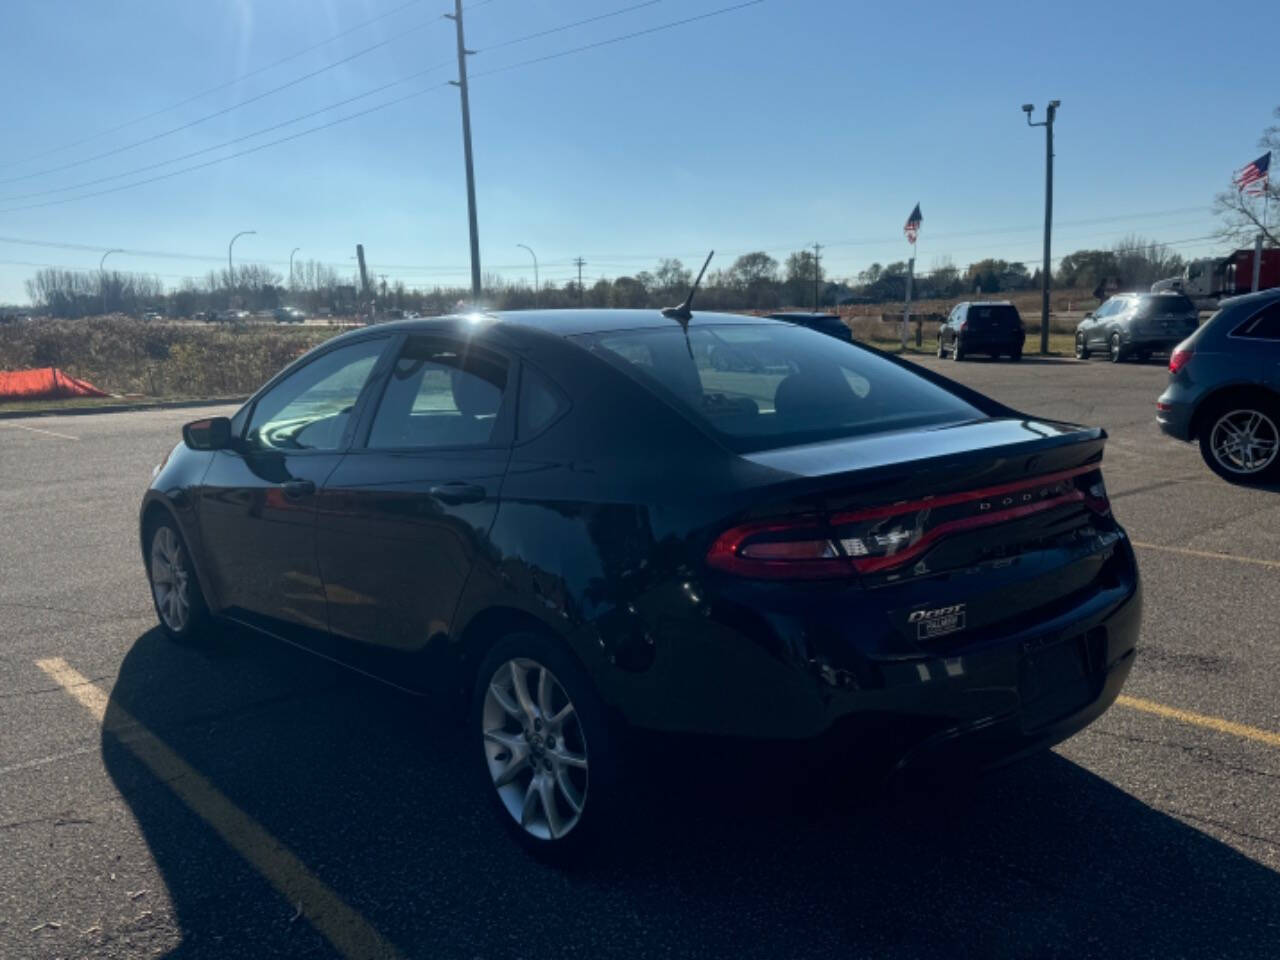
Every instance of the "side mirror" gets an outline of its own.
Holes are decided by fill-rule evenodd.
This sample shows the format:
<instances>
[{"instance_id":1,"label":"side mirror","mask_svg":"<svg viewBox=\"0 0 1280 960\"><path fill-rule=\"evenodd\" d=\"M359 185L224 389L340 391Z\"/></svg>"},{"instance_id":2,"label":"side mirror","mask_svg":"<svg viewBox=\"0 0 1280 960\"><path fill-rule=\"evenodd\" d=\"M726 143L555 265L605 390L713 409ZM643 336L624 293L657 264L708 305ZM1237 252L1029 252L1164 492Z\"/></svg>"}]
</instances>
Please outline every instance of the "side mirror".
<instances>
[{"instance_id":1,"label":"side mirror","mask_svg":"<svg viewBox=\"0 0 1280 960\"><path fill-rule=\"evenodd\" d=\"M1091 310L1084 315L1083 320L1090 320L1094 318L1094 314Z\"/></svg>"},{"instance_id":2,"label":"side mirror","mask_svg":"<svg viewBox=\"0 0 1280 960\"><path fill-rule=\"evenodd\" d=\"M182 433L184 442L190 449L202 451L224 449L230 446L232 437L231 422L227 417L214 417L191 422L183 426Z\"/></svg>"}]
</instances>

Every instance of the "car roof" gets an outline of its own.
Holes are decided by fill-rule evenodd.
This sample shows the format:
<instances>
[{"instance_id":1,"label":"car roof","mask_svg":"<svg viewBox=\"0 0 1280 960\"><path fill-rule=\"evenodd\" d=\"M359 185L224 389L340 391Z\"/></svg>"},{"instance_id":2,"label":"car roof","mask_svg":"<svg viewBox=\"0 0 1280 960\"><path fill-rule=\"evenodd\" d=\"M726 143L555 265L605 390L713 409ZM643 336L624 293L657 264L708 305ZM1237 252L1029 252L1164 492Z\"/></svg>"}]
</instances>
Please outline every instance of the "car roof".
<instances>
[{"instance_id":1,"label":"car roof","mask_svg":"<svg viewBox=\"0 0 1280 960\"><path fill-rule=\"evenodd\" d=\"M994 301L996 300L983 300L981 301L965 301L960 305L971 306L1013 306L1012 302L1008 300Z\"/></svg>"},{"instance_id":2,"label":"car roof","mask_svg":"<svg viewBox=\"0 0 1280 960\"><path fill-rule=\"evenodd\" d=\"M819 312L793 311L785 311L783 312L775 312L764 315L769 318L792 321L799 320L837 320L841 319L838 314Z\"/></svg>"},{"instance_id":3,"label":"car roof","mask_svg":"<svg viewBox=\"0 0 1280 960\"><path fill-rule=\"evenodd\" d=\"M495 324L510 331L525 328L564 337L586 334L638 329L679 327L679 321L664 316L658 309L560 309L554 310L502 311L493 312L485 311L429 317L406 318L377 324L369 329L424 332L464 324ZM778 324L784 321L750 315L695 311L689 321L689 328L730 324Z\"/></svg>"}]
</instances>

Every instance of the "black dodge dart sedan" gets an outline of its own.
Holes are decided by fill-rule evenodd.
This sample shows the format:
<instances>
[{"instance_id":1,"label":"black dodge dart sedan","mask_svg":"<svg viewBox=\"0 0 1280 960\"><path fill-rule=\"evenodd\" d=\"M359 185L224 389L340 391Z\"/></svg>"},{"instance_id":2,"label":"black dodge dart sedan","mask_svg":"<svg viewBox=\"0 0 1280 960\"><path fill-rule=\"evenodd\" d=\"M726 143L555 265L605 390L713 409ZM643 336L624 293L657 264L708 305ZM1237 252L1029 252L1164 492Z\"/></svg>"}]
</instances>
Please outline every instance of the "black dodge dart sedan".
<instances>
[{"instance_id":1,"label":"black dodge dart sedan","mask_svg":"<svg viewBox=\"0 0 1280 960\"><path fill-rule=\"evenodd\" d=\"M511 831L537 852L566 853L607 824L627 774L626 746L644 731L845 745L887 770L983 768L1060 741L1097 718L1114 700L1133 663L1142 605L1134 552L1111 512L1101 476L1104 431L1033 418L897 358L782 321L706 313L674 318L655 311L545 311L407 320L350 332L315 348L270 381L232 417L194 421L156 473L140 509L142 552L161 624L174 638L191 639L212 617L247 625L415 693L436 695L466 711L477 772ZM710 358L726 353L751 360L721 369Z\"/></svg>"}]
</instances>

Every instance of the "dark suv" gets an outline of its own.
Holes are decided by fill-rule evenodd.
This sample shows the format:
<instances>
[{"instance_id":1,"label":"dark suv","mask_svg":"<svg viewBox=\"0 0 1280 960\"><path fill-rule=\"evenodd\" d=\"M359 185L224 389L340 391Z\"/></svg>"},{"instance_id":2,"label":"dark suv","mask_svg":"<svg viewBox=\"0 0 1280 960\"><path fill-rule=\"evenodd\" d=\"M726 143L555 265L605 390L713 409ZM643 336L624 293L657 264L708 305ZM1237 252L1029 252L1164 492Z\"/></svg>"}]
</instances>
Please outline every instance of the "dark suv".
<instances>
[{"instance_id":1,"label":"dark suv","mask_svg":"<svg viewBox=\"0 0 1280 960\"><path fill-rule=\"evenodd\" d=\"M1021 360L1025 334L1021 318L1015 306L1008 301L996 302L962 302L953 309L947 320L939 329L937 345L937 356L945 359L949 350L953 359L958 361L973 353L981 353L996 358L1003 354L1014 360Z\"/></svg>"},{"instance_id":2,"label":"dark suv","mask_svg":"<svg viewBox=\"0 0 1280 960\"><path fill-rule=\"evenodd\" d=\"M1280 481L1280 304L1280 289L1223 300L1219 312L1176 347L1171 357L1169 385L1157 401L1157 420L1163 431L1183 441L1198 440L1206 463L1219 475L1234 482Z\"/></svg>"},{"instance_id":3,"label":"dark suv","mask_svg":"<svg viewBox=\"0 0 1280 960\"><path fill-rule=\"evenodd\" d=\"M1110 298L1097 310L1086 315L1076 330L1075 354L1078 359L1087 359L1095 352L1106 351L1113 362L1120 362L1134 356L1146 361L1154 352L1170 350L1196 329L1198 322L1198 309L1189 298L1178 292L1116 294Z\"/></svg>"}]
</instances>

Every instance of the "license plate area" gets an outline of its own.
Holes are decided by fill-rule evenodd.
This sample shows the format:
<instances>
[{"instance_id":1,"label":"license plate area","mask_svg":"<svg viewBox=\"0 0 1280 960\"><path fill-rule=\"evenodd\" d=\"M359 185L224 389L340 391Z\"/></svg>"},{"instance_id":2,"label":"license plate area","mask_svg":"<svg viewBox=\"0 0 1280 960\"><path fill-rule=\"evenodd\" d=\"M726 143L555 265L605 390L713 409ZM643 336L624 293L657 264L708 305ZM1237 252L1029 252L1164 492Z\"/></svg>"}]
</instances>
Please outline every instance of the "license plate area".
<instances>
[{"instance_id":1,"label":"license plate area","mask_svg":"<svg viewBox=\"0 0 1280 960\"><path fill-rule=\"evenodd\" d=\"M1095 698L1099 689L1102 670L1102 652L1105 648L1105 631L1090 631L1090 633L1063 638L1050 638L1024 643L1019 664L1019 688L1022 727L1029 731L1049 724L1081 709Z\"/></svg>"}]
</instances>

